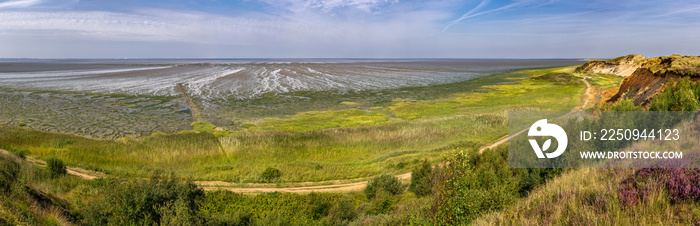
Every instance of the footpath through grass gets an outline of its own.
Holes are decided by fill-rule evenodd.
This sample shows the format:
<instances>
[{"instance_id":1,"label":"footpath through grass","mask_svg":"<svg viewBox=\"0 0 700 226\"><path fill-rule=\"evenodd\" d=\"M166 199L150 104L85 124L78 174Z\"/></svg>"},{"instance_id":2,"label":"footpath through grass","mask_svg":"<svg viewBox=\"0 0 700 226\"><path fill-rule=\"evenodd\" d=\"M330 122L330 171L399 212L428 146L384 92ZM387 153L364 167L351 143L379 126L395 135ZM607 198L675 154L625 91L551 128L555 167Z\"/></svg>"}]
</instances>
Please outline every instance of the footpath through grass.
<instances>
[{"instance_id":1,"label":"footpath through grass","mask_svg":"<svg viewBox=\"0 0 700 226\"><path fill-rule=\"evenodd\" d=\"M567 111L580 104L580 96L586 87L579 79L565 73L545 76L560 69L539 69L535 70L522 70L475 79L467 82L427 87L405 88L425 95L394 98L389 102L338 101L339 110L304 112L282 117L263 119L254 124L246 124L247 131L213 134L211 128L171 135L159 134L138 139L98 140L63 134L41 132L28 129L8 126L0 127L0 143L10 147L27 150L30 156L42 159L48 156L57 156L70 165L103 172L120 177L147 177L152 170L172 171L178 175L198 180L216 180L236 182L261 182L260 174L269 166L281 170L281 177L271 182L316 181L374 176L383 173L405 173L422 159L437 160L456 149L481 146L497 139L507 133L506 110L542 110ZM428 95L430 89L443 91Z\"/></svg>"}]
</instances>

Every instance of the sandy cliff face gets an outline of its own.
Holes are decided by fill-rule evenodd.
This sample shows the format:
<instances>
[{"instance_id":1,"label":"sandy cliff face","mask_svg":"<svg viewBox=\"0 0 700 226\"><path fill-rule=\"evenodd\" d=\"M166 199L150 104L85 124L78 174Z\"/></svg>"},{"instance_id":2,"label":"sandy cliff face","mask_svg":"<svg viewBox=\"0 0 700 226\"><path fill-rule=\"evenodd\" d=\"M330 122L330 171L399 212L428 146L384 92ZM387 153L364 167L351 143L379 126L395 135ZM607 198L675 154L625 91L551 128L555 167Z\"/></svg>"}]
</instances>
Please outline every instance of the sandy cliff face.
<instances>
[{"instance_id":1,"label":"sandy cliff face","mask_svg":"<svg viewBox=\"0 0 700 226\"><path fill-rule=\"evenodd\" d=\"M644 62L628 77L623 81L617 93L607 101L614 102L624 97L633 100L636 105L647 106L651 98L664 90L667 85L672 84L679 79L686 76L695 81L700 80L700 56L688 56L672 55L648 59Z\"/></svg>"},{"instance_id":2,"label":"sandy cliff face","mask_svg":"<svg viewBox=\"0 0 700 226\"><path fill-rule=\"evenodd\" d=\"M632 54L625 56L619 57L608 61L594 60L586 63L576 69L577 72L589 72L596 73L615 74L620 76L627 77L631 75L645 62L646 62L647 58L641 55Z\"/></svg>"}]
</instances>

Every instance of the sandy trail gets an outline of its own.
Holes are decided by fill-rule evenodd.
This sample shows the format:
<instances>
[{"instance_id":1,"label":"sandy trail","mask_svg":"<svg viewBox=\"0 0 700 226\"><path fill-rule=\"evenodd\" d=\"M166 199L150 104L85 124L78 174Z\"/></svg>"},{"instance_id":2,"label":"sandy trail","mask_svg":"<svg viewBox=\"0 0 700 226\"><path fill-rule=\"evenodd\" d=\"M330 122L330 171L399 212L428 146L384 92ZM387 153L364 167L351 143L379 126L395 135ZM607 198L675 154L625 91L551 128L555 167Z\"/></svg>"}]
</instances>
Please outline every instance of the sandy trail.
<instances>
[{"instance_id":1,"label":"sandy trail","mask_svg":"<svg viewBox=\"0 0 700 226\"><path fill-rule=\"evenodd\" d=\"M218 181L194 181L194 183L206 190L227 190L240 193L254 193L277 192L302 193L319 192L345 192L363 190L371 177L367 178L359 178L353 180L362 180L358 182L349 182L350 180L336 180L313 182L299 182L285 183L284 185L289 187L274 187L276 184L252 183L237 183ZM88 170L76 167L67 167L67 173L79 177L90 180L100 178L107 178L106 174L100 172ZM584 76L582 78L587 87L584 97L584 102L582 106L573 108L571 112L578 111L585 108L590 101L596 99L591 90L591 86ZM489 145L481 147L479 151L480 153L488 149L492 149L504 143L509 139L507 135ZM28 157L27 160L37 165L45 167L46 163L44 161ZM398 175L395 175L401 180L406 181L411 179L411 172ZM513 136L519 135L527 130L526 128ZM1 148L0 152L9 153Z\"/></svg>"},{"instance_id":2,"label":"sandy trail","mask_svg":"<svg viewBox=\"0 0 700 226\"><path fill-rule=\"evenodd\" d=\"M325 185L317 185L294 187L240 187L240 185L251 185L244 183L234 183L218 181L196 181L195 183L200 186L205 190L227 190L240 193L252 193L275 192L303 193L318 192L341 192L356 191L364 189L370 178L362 178L364 181L348 183L338 180L314 182L300 182L306 184L312 183L315 184L327 184ZM398 175L396 175L399 179L406 181L411 179L411 172ZM264 184L268 186L274 186L274 184Z\"/></svg>"},{"instance_id":3,"label":"sandy trail","mask_svg":"<svg viewBox=\"0 0 700 226\"><path fill-rule=\"evenodd\" d=\"M90 180L100 178L105 178L108 176L107 175L101 172L100 172L89 170L84 169L76 167L66 167L66 173L72 175L77 176L82 178ZM34 164L42 167L46 167L46 162L41 160L35 159L30 157L26 157L26 160L33 163ZM0 149L0 152L11 155L13 155L5 150Z\"/></svg>"},{"instance_id":4,"label":"sandy trail","mask_svg":"<svg viewBox=\"0 0 700 226\"><path fill-rule=\"evenodd\" d=\"M589 102L593 101L595 100L595 96L592 91L592 87L588 81L587 82L587 77L581 77L584 83L585 83L587 87L585 91L583 102L584 100L584 102L582 106L578 106L573 108L570 113L576 111L580 111L584 109L585 109ZM492 149L497 147L508 141L508 135L507 135L500 138L496 141L493 143L489 145L483 146L479 149L479 153L481 153L486 150L488 149ZM513 136L517 136L528 130L529 129L524 129L514 134ZM565 114L567 115L561 116L563 117L568 115L570 114ZM581 76L576 76L579 77Z\"/></svg>"}]
</instances>

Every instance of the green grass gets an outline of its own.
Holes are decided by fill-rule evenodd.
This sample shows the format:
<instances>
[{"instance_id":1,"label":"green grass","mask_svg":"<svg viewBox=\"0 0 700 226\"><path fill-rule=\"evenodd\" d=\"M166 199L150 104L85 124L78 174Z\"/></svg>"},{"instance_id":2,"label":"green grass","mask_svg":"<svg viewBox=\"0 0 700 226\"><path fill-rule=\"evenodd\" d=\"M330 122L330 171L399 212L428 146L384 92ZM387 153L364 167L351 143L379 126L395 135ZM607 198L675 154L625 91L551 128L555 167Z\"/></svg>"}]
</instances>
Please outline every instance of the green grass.
<instances>
[{"instance_id":1,"label":"green grass","mask_svg":"<svg viewBox=\"0 0 700 226\"><path fill-rule=\"evenodd\" d=\"M194 122L190 125L193 127L194 131L201 132L210 133L214 133L216 126L209 122L205 120L200 119L200 120Z\"/></svg>"},{"instance_id":2,"label":"green grass","mask_svg":"<svg viewBox=\"0 0 700 226\"><path fill-rule=\"evenodd\" d=\"M602 90L605 90L617 87L621 84L624 79L624 77L619 76L615 75L605 74L597 74L592 76L589 80L591 84L592 85Z\"/></svg>"},{"instance_id":3,"label":"green grass","mask_svg":"<svg viewBox=\"0 0 700 226\"><path fill-rule=\"evenodd\" d=\"M390 108L392 113L401 118L406 119L422 118L449 115L476 113L499 112L504 112L508 110L539 110L562 111L569 110L578 104L578 99L575 95L582 91L581 85L557 85L547 81L524 79L515 84L482 86L486 89L490 89L487 92L463 94L450 99L446 99L433 101L411 102L406 102L398 103Z\"/></svg>"},{"instance_id":4,"label":"green grass","mask_svg":"<svg viewBox=\"0 0 700 226\"><path fill-rule=\"evenodd\" d=\"M146 177L153 170L173 171L178 175L198 180L217 180L239 182L259 182L261 173L270 166L281 170L280 182L317 181L365 177L388 173L405 173L416 164L413 160L425 158L433 162L456 149L468 147L477 147L491 142L507 133L506 110L569 110L580 103L579 96L585 88L581 83L561 84L544 79L532 79L532 77L555 72L561 69L551 69L524 70L484 77L467 82L427 87L419 87L385 91L383 95L371 94L350 94L365 97L353 99L353 109L342 109L347 99L334 100L338 110L306 111L283 117L269 117L255 124L244 124L248 131L215 131L216 126L204 120L193 123L194 131L170 135L156 133L149 137L114 140L97 140L71 135L42 132L10 126L0 127L0 143L29 151L31 156L41 159L51 155L59 157L69 165L100 171L119 177Z\"/></svg>"},{"instance_id":5,"label":"green grass","mask_svg":"<svg viewBox=\"0 0 700 226\"><path fill-rule=\"evenodd\" d=\"M324 129L357 126L369 126L382 124L388 121L388 116L380 113L371 113L355 109L346 109L348 110L328 111L321 112L317 111L311 111L299 113L288 119L271 118L267 118L260 122L259 122L257 127L253 127L252 131L286 130L293 131L307 131Z\"/></svg>"}]
</instances>

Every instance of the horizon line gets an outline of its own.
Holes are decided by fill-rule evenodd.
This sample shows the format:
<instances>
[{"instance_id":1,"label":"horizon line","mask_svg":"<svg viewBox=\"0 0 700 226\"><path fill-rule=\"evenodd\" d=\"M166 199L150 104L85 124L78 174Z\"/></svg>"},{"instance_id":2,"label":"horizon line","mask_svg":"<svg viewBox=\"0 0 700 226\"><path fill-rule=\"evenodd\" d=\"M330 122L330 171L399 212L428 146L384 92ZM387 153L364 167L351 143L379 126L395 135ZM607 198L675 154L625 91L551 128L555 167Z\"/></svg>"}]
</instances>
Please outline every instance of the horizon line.
<instances>
[{"instance_id":1,"label":"horizon line","mask_svg":"<svg viewBox=\"0 0 700 226\"><path fill-rule=\"evenodd\" d=\"M0 58L0 60L580 60L603 59L614 59L605 57L599 58L590 57L570 58L541 58L495 57L419 57L400 58L390 57L370 57L362 58L354 57L350 58L336 57L311 57L307 58L303 57L283 57L279 58L273 57L265 58L267 57L237 58L208 58L204 57L200 58L195 57L189 58L190 57L184 58L180 57L170 58L156 57L152 58L144 57L131 58L127 57L115 58L25 58L27 57L19 58L12 58L9 57L5 58Z\"/></svg>"}]
</instances>

